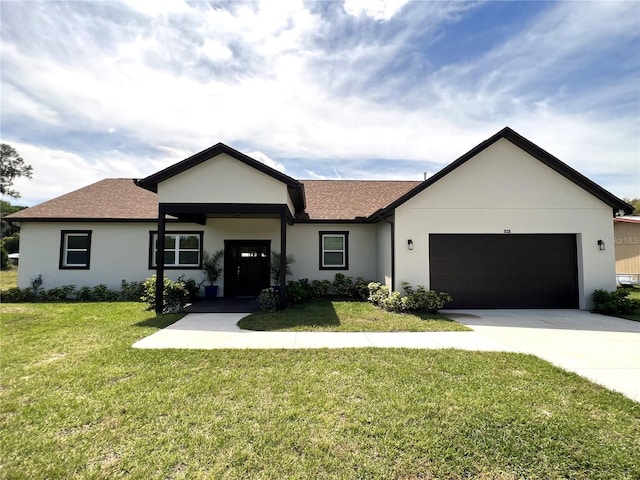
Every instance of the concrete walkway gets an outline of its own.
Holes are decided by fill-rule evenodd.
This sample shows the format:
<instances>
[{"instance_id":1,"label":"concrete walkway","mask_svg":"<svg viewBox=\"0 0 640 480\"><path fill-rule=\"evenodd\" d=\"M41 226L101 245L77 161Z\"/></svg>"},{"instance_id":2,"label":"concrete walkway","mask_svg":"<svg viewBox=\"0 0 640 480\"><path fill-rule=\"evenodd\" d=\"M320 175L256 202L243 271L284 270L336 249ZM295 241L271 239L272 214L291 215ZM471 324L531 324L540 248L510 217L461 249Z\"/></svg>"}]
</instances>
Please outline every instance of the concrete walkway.
<instances>
[{"instance_id":1,"label":"concrete walkway","mask_svg":"<svg viewBox=\"0 0 640 480\"><path fill-rule=\"evenodd\" d=\"M392 333L374 332L257 332L241 330L236 323L248 313L192 313L175 323L135 343L134 348L223 349L271 349L322 348L360 348L364 347L433 349L446 348L480 351L498 351L530 353L609 388L618 391L640 403L640 323L574 310L457 310L443 313L475 330L471 332L396 332Z\"/></svg>"}]
</instances>

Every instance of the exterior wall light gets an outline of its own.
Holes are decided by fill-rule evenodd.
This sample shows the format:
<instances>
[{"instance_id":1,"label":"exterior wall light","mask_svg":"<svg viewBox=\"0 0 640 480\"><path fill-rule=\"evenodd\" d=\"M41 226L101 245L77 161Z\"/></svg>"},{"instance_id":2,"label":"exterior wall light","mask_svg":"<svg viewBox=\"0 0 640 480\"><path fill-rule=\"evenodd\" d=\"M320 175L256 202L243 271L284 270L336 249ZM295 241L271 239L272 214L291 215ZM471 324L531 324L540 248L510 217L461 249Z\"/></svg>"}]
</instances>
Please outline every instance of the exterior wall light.
<instances>
[{"instance_id":1,"label":"exterior wall light","mask_svg":"<svg viewBox=\"0 0 640 480\"><path fill-rule=\"evenodd\" d=\"M410 238L407 242L408 248L409 250L413 250L414 248L413 242Z\"/></svg>"},{"instance_id":2,"label":"exterior wall light","mask_svg":"<svg viewBox=\"0 0 640 480\"><path fill-rule=\"evenodd\" d=\"M605 249L605 242L602 240L598 240L597 243L598 247L600 251L604 251Z\"/></svg>"}]
</instances>

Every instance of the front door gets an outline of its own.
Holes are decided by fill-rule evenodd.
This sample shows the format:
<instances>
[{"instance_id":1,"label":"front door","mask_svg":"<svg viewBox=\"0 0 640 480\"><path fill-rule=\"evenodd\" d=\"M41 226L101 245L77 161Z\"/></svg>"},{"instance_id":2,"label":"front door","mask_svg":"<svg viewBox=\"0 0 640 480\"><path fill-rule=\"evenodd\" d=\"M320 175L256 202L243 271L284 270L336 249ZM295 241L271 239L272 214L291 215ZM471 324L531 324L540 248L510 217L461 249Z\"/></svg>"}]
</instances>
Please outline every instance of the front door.
<instances>
[{"instance_id":1,"label":"front door","mask_svg":"<svg viewBox=\"0 0 640 480\"><path fill-rule=\"evenodd\" d=\"M262 289L269 287L270 283L270 240L225 240L224 277L224 289L225 297L251 296L256 297Z\"/></svg>"}]
</instances>

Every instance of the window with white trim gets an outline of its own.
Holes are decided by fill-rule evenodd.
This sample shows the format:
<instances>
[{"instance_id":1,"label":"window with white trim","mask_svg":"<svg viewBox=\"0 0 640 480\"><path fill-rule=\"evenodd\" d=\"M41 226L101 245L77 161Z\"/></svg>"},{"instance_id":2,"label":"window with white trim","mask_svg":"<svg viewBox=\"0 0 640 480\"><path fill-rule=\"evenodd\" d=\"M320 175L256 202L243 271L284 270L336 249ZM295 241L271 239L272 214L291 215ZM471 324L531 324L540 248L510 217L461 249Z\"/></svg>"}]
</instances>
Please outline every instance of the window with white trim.
<instances>
[{"instance_id":1,"label":"window with white trim","mask_svg":"<svg viewBox=\"0 0 640 480\"><path fill-rule=\"evenodd\" d=\"M319 268L327 270L348 270L348 231L319 231L320 241Z\"/></svg>"},{"instance_id":2,"label":"window with white trim","mask_svg":"<svg viewBox=\"0 0 640 480\"><path fill-rule=\"evenodd\" d=\"M202 266L201 262L202 254L202 238L203 232L196 232L187 231L183 232L168 232L165 234L164 257L164 264L165 268L195 268L200 269ZM157 248L158 236L157 232L151 232L150 239L150 268L156 268Z\"/></svg>"},{"instance_id":3,"label":"window with white trim","mask_svg":"<svg viewBox=\"0 0 640 480\"><path fill-rule=\"evenodd\" d=\"M92 236L92 230L61 230L61 240L59 266L60 269L90 269L91 234Z\"/></svg>"}]
</instances>

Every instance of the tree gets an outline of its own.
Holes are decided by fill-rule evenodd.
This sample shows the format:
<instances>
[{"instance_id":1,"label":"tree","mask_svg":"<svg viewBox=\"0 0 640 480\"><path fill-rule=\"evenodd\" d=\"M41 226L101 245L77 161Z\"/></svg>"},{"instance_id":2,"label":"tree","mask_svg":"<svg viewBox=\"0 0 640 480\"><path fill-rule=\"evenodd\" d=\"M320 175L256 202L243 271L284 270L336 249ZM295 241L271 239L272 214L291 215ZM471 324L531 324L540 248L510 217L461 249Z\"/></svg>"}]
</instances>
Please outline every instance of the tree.
<instances>
[{"instance_id":1,"label":"tree","mask_svg":"<svg viewBox=\"0 0 640 480\"><path fill-rule=\"evenodd\" d=\"M634 207L634 212L633 210L632 215L640 215L640 198L624 198L623 200Z\"/></svg>"},{"instance_id":2,"label":"tree","mask_svg":"<svg viewBox=\"0 0 640 480\"><path fill-rule=\"evenodd\" d=\"M4 200L0 200L0 236L3 237L11 236L18 232L19 232L19 228L13 225L9 224L9 222L5 221L4 217L11 214L24 209L28 207L14 205Z\"/></svg>"},{"instance_id":3,"label":"tree","mask_svg":"<svg viewBox=\"0 0 640 480\"><path fill-rule=\"evenodd\" d=\"M15 199L19 198L20 194L16 190L12 189L14 179L23 176L27 178L32 178L33 169L31 165L26 164L23 159L14 148L7 144L2 143L0 146L0 194L9 196Z\"/></svg>"}]
</instances>

